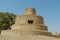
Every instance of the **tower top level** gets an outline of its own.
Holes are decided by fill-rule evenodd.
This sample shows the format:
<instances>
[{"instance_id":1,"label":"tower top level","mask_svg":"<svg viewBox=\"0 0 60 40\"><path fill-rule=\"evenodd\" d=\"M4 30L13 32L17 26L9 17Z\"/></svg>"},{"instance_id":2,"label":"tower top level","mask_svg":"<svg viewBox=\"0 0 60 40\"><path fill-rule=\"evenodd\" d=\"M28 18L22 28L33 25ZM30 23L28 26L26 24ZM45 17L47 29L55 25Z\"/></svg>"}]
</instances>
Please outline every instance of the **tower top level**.
<instances>
[{"instance_id":1,"label":"tower top level","mask_svg":"<svg viewBox=\"0 0 60 40\"><path fill-rule=\"evenodd\" d=\"M25 15L36 15L36 11L35 8L26 8L25 11Z\"/></svg>"}]
</instances>

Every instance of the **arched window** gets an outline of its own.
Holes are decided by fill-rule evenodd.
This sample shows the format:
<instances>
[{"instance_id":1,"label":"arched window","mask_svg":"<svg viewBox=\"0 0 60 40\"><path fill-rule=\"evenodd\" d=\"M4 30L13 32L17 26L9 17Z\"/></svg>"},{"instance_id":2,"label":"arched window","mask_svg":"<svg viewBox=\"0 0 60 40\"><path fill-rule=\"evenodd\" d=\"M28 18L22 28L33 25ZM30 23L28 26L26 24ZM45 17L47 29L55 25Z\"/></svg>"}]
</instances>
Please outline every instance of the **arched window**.
<instances>
[{"instance_id":1,"label":"arched window","mask_svg":"<svg viewBox=\"0 0 60 40\"><path fill-rule=\"evenodd\" d=\"M33 20L28 20L29 25L30 24L33 24Z\"/></svg>"}]
</instances>

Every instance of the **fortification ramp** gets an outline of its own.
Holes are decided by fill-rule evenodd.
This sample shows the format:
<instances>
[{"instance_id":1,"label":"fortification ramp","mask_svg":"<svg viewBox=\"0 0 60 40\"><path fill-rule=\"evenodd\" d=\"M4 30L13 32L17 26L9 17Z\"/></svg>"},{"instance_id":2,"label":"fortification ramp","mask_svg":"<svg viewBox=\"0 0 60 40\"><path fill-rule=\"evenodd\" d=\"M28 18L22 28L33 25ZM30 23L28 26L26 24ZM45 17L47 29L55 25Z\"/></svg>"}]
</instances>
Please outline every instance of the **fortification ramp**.
<instances>
[{"instance_id":1,"label":"fortification ramp","mask_svg":"<svg viewBox=\"0 0 60 40\"><path fill-rule=\"evenodd\" d=\"M0 35L0 40L60 40L60 38L51 37L40 35L36 36L38 35L27 35L15 36L10 36L4 35Z\"/></svg>"}]
</instances>

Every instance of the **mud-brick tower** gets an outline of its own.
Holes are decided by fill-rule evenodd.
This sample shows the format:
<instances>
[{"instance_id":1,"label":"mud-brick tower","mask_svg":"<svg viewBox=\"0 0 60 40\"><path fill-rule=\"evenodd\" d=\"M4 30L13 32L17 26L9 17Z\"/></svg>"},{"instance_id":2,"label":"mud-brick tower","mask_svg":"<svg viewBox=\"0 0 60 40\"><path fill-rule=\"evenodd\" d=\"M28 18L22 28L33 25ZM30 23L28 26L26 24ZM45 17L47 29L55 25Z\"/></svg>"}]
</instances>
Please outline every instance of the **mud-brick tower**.
<instances>
[{"instance_id":1,"label":"mud-brick tower","mask_svg":"<svg viewBox=\"0 0 60 40\"><path fill-rule=\"evenodd\" d=\"M20 31L22 35L25 34L29 34L36 35L34 34L38 35L42 33L42 32L47 32L48 30L47 26L45 24L44 26L44 21L42 16L40 16L36 15L36 10L33 8L28 8L26 9L24 14L16 17L16 21L14 25L13 25L11 30L20 30ZM45 34L46 33L44 33L44 34Z\"/></svg>"}]
</instances>

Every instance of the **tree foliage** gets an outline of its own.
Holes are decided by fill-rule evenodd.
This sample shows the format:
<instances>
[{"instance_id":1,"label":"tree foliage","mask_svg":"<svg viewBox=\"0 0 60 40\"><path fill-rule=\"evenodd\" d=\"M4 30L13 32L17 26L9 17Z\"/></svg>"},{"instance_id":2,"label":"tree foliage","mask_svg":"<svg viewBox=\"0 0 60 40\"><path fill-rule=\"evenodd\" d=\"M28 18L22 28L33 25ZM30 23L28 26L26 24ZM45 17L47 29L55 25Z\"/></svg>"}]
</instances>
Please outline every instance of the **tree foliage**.
<instances>
[{"instance_id":1,"label":"tree foliage","mask_svg":"<svg viewBox=\"0 0 60 40\"><path fill-rule=\"evenodd\" d=\"M15 20L14 22L16 15L15 14L6 12L4 12L6 13L0 12L0 30L4 30L8 29L11 25L15 23Z\"/></svg>"}]
</instances>

